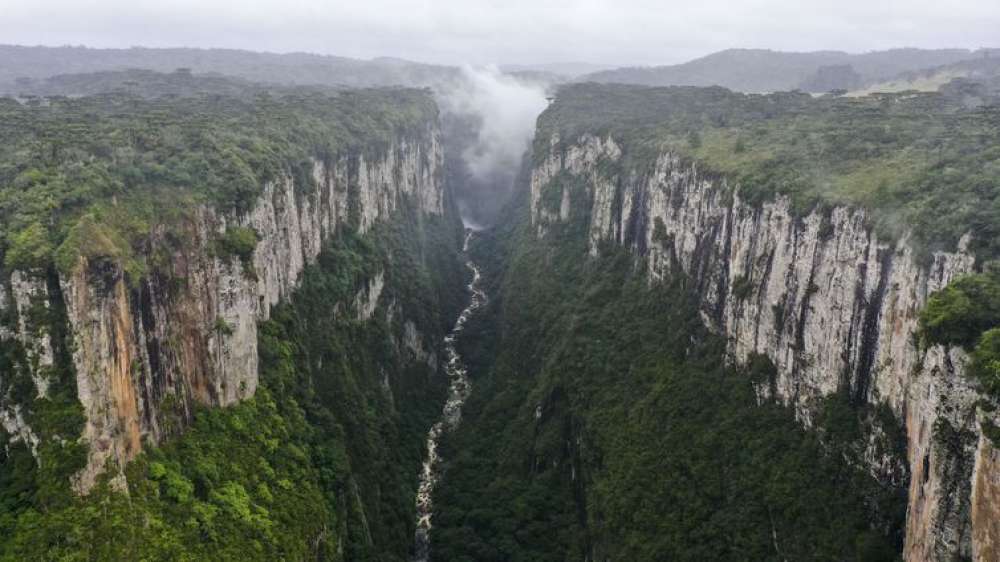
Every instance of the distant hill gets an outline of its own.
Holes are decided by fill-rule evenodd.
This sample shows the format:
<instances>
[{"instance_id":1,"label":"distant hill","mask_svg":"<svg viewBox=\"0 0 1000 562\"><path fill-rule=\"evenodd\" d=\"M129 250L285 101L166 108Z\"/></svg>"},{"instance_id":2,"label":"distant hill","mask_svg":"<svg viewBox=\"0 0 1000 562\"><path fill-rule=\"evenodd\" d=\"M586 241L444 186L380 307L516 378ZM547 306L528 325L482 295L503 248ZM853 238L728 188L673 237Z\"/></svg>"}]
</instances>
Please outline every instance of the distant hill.
<instances>
[{"instance_id":1,"label":"distant hill","mask_svg":"<svg viewBox=\"0 0 1000 562\"><path fill-rule=\"evenodd\" d=\"M217 74L193 74L185 68L166 73L142 69L58 75L52 77L37 79L22 78L17 80L13 94L20 97L37 96L43 97L54 96L86 96L109 93L126 93L148 98L207 94L224 95L228 97L241 97L250 96L265 90L273 91L278 87Z\"/></svg>"},{"instance_id":2,"label":"distant hill","mask_svg":"<svg viewBox=\"0 0 1000 562\"><path fill-rule=\"evenodd\" d=\"M824 51L797 53L755 49L732 49L719 52L681 64L668 66L624 68L593 73L580 78L587 81L663 86L677 85L708 86L716 85L743 92L762 92L801 89L824 88L812 91L827 91L828 86L840 86L830 78L841 77L859 82L846 84L846 89L881 81L903 73L980 58L997 51L973 51L962 49L945 49L933 50L907 48L858 54L835 51Z\"/></svg>"},{"instance_id":3,"label":"distant hill","mask_svg":"<svg viewBox=\"0 0 1000 562\"><path fill-rule=\"evenodd\" d=\"M14 93L36 81L60 75L144 69L168 73L182 67L199 74L216 73L256 82L290 84L311 84L356 87L401 85L424 86L456 78L459 72L457 68L425 64L390 58L363 60L332 56L301 53L279 54L224 49L166 48L95 49L83 47L33 47L0 45L0 93Z\"/></svg>"},{"instance_id":4,"label":"distant hill","mask_svg":"<svg viewBox=\"0 0 1000 562\"><path fill-rule=\"evenodd\" d=\"M910 90L921 91L936 91L956 81L980 84L993 92L1000 92L1000 54L960 61L956 63L905 72L883 81L868 85L863 88L852 90L849 95L855 96L878 92L897 92Z\"/></svg>"}]
</instances>

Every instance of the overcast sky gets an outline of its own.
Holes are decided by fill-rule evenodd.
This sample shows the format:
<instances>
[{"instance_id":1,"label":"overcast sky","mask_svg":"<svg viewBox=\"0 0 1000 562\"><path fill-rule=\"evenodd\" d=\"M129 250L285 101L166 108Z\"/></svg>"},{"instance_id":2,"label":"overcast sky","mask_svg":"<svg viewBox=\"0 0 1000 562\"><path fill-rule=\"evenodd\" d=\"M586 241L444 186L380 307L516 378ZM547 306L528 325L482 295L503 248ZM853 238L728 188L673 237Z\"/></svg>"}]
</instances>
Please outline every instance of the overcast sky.
<instances>
[{"instance_id":1,"label":"overcast sky","mask_svg":"<svg viewBox=\"0 0 1000 562\"><path fill-rule=\"evenodd\" d=\"M436 63L516 63L582 61L611 64L659 64L679 62L728 47L758 47L785 50L839 49L856 52L902 46L931 47L961 47L1000 46L1000 0L423 0L0 0L0 44L86 45L98 47L159 46L227 47L279 52L304 51L364 58L391 56Z\"/></svg>"}]
</instances>

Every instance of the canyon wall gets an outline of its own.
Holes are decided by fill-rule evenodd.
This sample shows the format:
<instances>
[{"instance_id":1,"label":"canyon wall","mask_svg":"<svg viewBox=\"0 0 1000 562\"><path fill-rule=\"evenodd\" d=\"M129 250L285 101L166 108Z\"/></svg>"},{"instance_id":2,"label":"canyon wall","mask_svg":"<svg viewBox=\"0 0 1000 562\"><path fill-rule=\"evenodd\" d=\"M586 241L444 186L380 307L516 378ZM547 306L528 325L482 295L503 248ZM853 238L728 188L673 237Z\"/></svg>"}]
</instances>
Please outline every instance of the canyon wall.
<instances>
[{"instance_id":1,"label":"canyon wall","mask_svg":"<svg viewBox=\"0 0 1000 562\"><path fill-rule=\"evenodd\" d=\"M846 390L854 403L890 408L906 430L906 459L894 458L881 438L885 430L872 418L864 461L873 476L897 486L909 485L904 556L906 560L996 559L1000 540L1000 471L1000 455L980 429L981 399L974 382L962 374L966 357L962 349L938 346L923 349L917 342L918 314L929 294L973 269L975 261L963 241L952 251L920 257L908 242L879 239L865 210L839 206L797 217L784 196L756 206L740 199L740 188L670 153L661 153L647 170L631 169L620 145L610 138L587 135L563 144L557 136L536 152L531 181L531 223L540 237L567 223L582 224L588 233L589 253L597 256L605 244L625 245L639 257L652 282L676 271L688 276L700 297L705 324L727 337L730 356L740 362L755 354L766 354L778 369L776 379L755 384L760 398L776 398L794 409L803 424L812 425L822 398Z\"/></svg>"},{"instance_id":2,"label":"canyon wall","mask_svg":"<svg viewBox=\"0 0 1000 562\"><path fill-rule=\"evenodd\" d=\"M144 275L133 275L119 260L79 258L69 274L60 274L55 282L42 272L14 271L0 290L0 313L17 320L5 323L0 338L21 341L39 394L45 393L45 370L53 358L46 330L30 322L39 307L64 306L72 342L72 358L78 397L85 414L83 439L88 448L87 466L73 478L77 492L87 493L107 467L121 468L141 450L145 441L156 442L184 426L196 404L223 406L254 395L258 383L257 324L270 316L270 309L294 290L302 270L316 259L325 240L348 228L362 234L403 206L413 206L419 213L442 214L446 208L440 135L436 123L428 123L422 134L398 138L389 146L312 160L311 179L284 175L266 184L248 212L227 214L204 204L187 215L179 226L153 228L141 251L152 265ZM21 406L7 398L0 406L0 419L9 435L35 446L38 440L21 415ZM258 240L251 256L226 255L219 242L233 227L254 229ZM381 287L376 279L365 296L359 295L356 314L360 319L371 315ZM112 482L122 484L120 473Z\"/></svg>"}]
</instances>

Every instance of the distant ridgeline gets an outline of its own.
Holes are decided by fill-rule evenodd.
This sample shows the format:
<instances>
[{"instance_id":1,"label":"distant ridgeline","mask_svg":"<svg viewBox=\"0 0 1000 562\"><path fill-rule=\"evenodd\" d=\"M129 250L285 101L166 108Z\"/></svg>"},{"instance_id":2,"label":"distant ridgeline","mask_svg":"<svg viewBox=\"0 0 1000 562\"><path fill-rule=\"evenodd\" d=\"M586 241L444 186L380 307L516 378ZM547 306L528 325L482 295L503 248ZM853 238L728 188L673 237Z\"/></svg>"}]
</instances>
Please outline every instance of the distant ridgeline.
<instances>
[{"instance_id":1,"label":"distant ridgeline","mask_svg":"<svg viewBox=\"0 0 1000 562\"><path fill-rule=\"evenodd\" d=\"M579 80L607 83L620 83L653 86L720 86L743 92L772 92L798 89L821 93L833 90L852 90L876 86L892 81L904 81L909 73L921 73L934 69L948 69L951 78L977 75L980 63L1000 58L999 49L930 49L900 48L862 53L850 53L839 51L785 52L760 49L729 49L676 65L605 70L584 76Z\"/></svg>"},{"instance_id":2,"label":"distant ridgeline","mask_svg":"<svg viewBox=\"0 0 1000 562\"><path fill-rule=\"evenodd\" d=\"M236 89L237 80L128 73L119 93L73 98L0 99L0 422L0 560L69 559L132 560L406 560L413 536L413 501L425 433L440 410L446 385L438 360L444 330L462 305L463 270L456 256L463 231L445 182L437 108L428 91L400 89L330 91L270 88ZM193 84L169 97L142 97L162 85Z\"/></svg>"},{"instance_id":3,"label":"distant ridgeline","mask_svg":"<svg viewBox=\"0 0 1000 562\"><path fill-rule=\"evenodd\" d=\"M501 560L562 558L600 560L848 559L893 560L997 559L1000 530L996 404L1000 382L1000 148L1000 106L988 90L961 88L926 94L911 92L854 98L786 93L750 96L716 88L566 85L539 119L530 169L504 228L480 240L479 259L500 296L469 334L498 335L488 347L471 340L464 354L481 374L458 433L444 445L443 456L455 459L441 488L433 550L447 559Z\"/></svg>"},{"instance_id":4,"label":"distant ridgeline","mask_svg":"<svg viewBox=\"0 0 1000 562\"><path fill-rule=\"evenodd\" d=\"M5 63L0 69L0 93L16 94L52 84L51 78L61 75L88 74L98 77L102 74L140 69L168 74L181 67L195 74L217 74L252 82L288 85L318 85L344 87L425 86L459 76L458 68L424 64L390 58L367 60L303 53L277 54L228 49L164 48L99 49L82 47L55 47L0 45L0 57Z\"/></svg>"}]
</instances>

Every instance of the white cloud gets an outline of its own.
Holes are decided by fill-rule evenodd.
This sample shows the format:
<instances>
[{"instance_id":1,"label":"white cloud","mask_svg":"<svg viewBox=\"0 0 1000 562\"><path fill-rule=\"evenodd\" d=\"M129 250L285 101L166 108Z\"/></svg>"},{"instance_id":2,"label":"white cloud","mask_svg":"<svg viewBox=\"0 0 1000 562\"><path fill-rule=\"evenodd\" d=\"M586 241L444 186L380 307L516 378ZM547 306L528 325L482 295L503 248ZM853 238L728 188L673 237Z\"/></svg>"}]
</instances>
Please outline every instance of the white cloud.
<instances>
[{"instance_id":1,"label":"white cloud","mask_svg":"<svg viewBox=\"0 0 1000 562\"><path fill-rule=\"evenodd\" d=\"M535 120L547 105L546 95L542 88L523 83L508 75L504 75L494 65L477 68L467 65L462 68L466 84L442 93L440 101L443 111L464 115L476 115L481 121L477 142L466 149L463 155L472 174L480 179L485 179L496 173L497 169L515 170L534 132Z\"/></svg>"}]
</instances>

